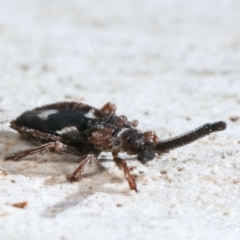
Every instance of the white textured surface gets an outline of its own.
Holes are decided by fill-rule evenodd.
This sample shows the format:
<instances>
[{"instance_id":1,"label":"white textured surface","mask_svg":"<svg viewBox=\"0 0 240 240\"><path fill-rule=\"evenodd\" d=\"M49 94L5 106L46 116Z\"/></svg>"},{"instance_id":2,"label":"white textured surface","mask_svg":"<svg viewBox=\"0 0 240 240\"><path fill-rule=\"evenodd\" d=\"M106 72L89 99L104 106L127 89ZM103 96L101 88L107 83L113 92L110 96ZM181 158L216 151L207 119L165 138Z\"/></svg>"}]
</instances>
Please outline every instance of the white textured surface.
<instances>
[{"instance_id":1,"label":"white textured surface","mask_svg":"<svg viewBox=\"0 0 240 240\"><path fill-rule=\"evenodd\" d=\"M230 117L240 117L240 4L239 0L214 0L192 1L183 0L115 1L83 1L9 0L0 2L0 171L0 239L65 239L155 239L176 240L187 239L206 240L240 239L240 120L230 121ZM60 100L82 101L98 107L109 101L117 104L119 114L125 114L131 119L137 118L140 122L140 130L153 129L162 138L173 136L194 128L206 122L221 120L228 121L228 129L200 140L195 143L157 158L145 166L130 158L128 164L133 166L139 190L138 194L130 191L121 171L111 161L111 155L104 154L99 163L88 170L80 182L71 184L66 181L65 176L77 166L76 158L51 154L30 157L20 162L3 162L3 155L32 146L7 127L10 120L18 116L23 111ZM25 209L13 208L11 204L27 200L28 204Z\"/></svg>"}]
</instances>

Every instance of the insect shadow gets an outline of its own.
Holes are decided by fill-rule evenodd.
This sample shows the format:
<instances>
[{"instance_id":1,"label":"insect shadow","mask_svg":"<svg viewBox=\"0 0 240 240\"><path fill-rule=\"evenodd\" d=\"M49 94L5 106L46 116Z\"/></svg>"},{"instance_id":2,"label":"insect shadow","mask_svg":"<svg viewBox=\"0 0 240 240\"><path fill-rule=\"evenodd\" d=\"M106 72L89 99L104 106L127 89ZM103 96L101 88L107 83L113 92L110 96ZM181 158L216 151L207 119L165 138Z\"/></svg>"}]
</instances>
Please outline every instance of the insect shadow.
<instances>
[{"instance_id":1,"label":"insect shadow","mask_svg":"<svg viewBox=\"0 0 240 240\"><path fill-rule=\"evenodd\" d=\"M33 156L28 156L22 161L13 162L11 161L4 161L5 155L9 153L12 149L16 151L22 150L35 145L19 135L10 131L0 131L0 169L5 170L11 174L15 175L21 174L25 176L33 175L36 176L48 176L52 177L56 179L55 183L60 183L67 182L66 175L71 173L76 167L79 163L79 157L74 156L66 154L60 154L46 153ZM99 174L105 170L104 166L101 164L109 160L105 158L100 158L99 162L95 162L95 164L84 171L83 176L89 177L95 175ZM62 178L56 178L56 176L61 176L62 174ZM51 184L52 180L49 180L49 184ZM47 179L44 183L48 184Z\"/></svg>"},{"instance_id":2,"label":"insect shadow","mask_svg":"<svg viewBox=\"0 0 240 240\"><path fill-rule=\"evenodd\" d=\"M45 208L45 209L39 213L43 217L49 218L53 218L65 211L75 206L80 205L94 194L99 193L123 196L124 195L128 196L132 193L128 191L124 186L122 190L116 187L116 184L119 185L119 183L126 183L122 177L116 177L116 175L110 173L112 172L107 171L107 167L105 168L102 164L108 163L112 163L111 159L99 158L99 161L96 163L98 168L91 172L87 172L82 174L82 179L78 183L74 183L79 185L79 189L58 202ZM44 183L47 185L57 184L59 183L59 179L53 176L52 178L46 179ZM74 184L65 180L64 184ZM110 186L105 184L111 182ZM134 160L133 158L129 158L130 161Z\"/></svg>"},{"instance_id":3,"label":"insect shadow","mask_svg":"<svg viewBox=\"0 0 240 240\"><path fill-rule=\"evenodd\" d=\"M42 211L41 210L40 215L43 217L49 218L53 218L65 211L69 209L78 205L80 205L85 201L92 196L97 193L104 193L114 195L118 195L122 197L124 194L129 195L129 191L126 191L122 192L115 188L110 187L106 186L98 182L97 186L96 183L90 189L89 186L84 186L84 184L81 184L80 190L66 197L62 200L58 202L57 203L47 207ZM123 181L122 178L121 181ZM98 180L99 182L99 177Z\"/></svg>"}]
</instances>

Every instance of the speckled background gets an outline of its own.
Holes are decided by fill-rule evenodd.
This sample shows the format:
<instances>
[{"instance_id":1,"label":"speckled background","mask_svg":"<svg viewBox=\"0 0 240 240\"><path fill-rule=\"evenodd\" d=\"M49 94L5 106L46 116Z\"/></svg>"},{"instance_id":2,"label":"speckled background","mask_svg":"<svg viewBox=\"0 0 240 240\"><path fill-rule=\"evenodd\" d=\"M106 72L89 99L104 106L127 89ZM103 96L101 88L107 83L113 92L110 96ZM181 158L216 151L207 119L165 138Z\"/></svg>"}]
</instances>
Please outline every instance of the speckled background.
<instances>
[{"instance_id":1,"label":"speckled background","mask_svg":"<svg viewBox=\"0 0 240 240\"><path fill-rule=\"evenodd\" d=\"M0 197L0 239L47 239L60 240L83 239L123 239L208 240L239 239L240 231L240 93L240 2L236 0L205 0L201 1L173 0L168 1L156 0L145 1L125 0L120 1L34 0L9 0L0 2L0 180L1 184ZM66 175L72 172L78 163L78 159L70 156L51 154L31 156L20 162L2 161L6 154L33 146L9 128L9 121L15 118L24 111L46 104L62 100L69 101L81 101L99 108L108 101L116 103L118 107L118 113L127 115L131 119L138 119L140 130L155 130L161 139L175 136L207 122L222 120L227 121L228 127L226 131L213 134L185 147L173 151L155 159L144 166L137 162L135 157L123 156L133 168L133 172L138 185L139 193L130 191L122 173L111 160L111 154L103 153L97 164L86 169L80 182L72 184L66 181ZM21 209L11 206L24 201L28 202L25 208Z\"/></svg>"}]
</instances>

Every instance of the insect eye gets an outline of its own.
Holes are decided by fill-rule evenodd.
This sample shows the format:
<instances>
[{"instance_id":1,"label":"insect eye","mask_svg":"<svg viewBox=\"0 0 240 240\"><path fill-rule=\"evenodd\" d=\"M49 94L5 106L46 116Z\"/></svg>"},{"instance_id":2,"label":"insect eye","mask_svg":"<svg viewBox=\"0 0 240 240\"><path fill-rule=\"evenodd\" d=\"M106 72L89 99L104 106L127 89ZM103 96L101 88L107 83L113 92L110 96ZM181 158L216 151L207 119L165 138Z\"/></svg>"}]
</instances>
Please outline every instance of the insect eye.
<instances>
[{"instance_id":1,"label":"insect eye","mask_svg":"<svg viewBox=\"0 0 240 240\"><path fill-rule=\"evenodd\" d=\"M138 159L141 163L145 164L147 162L151 160L155 157L155 152L152 148L148 147L144 147L146 148L141 149L138 154Z\"/></svg>"}]
</instances>

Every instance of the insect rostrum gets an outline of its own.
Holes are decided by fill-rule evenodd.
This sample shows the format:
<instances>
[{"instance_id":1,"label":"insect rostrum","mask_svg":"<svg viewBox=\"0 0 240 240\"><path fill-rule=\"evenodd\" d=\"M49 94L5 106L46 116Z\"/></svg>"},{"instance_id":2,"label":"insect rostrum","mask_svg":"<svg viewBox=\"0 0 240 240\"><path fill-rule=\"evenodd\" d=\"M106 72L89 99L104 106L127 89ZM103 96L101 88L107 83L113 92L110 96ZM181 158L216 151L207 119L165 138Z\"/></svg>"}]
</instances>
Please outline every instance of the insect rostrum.
<instances>
[{"instance_id":1,"label":"insect rostrum","mask_svg":"<svg viewBox=\"0 0 240 240\"><path fill-rule=\"evenodd\" d=\"M118 156L119 152L124 152L130 155L137 155L137 159L143 164L153 159L156 154L160 155L174 149L190 143L213 132L225 130L227 124L221 121L213 123L208 123L194 130L173 138L164 140L160 140L153 131L141 132L136 129L137 121L129 121L125 115L115 116L116 106L109 102L99 109L93 107L79 102L58 102L53 104L47 105L25 112L15 120L11 121L10 126L26 138L35 142L39 145L33 148L11 154L4 159L17 161L28 155L50 151L58 153L65 153L79 156L81 160L79 165L72 175L68 177L69 181L77 181L85 167L98 159L99 154L103 151L107 151L112 153L113 159L117 166L124 171L125 176L128 182L130 189L137 191L137 187L134 179L125 161Z\"/></svg>"}]
</instances>

